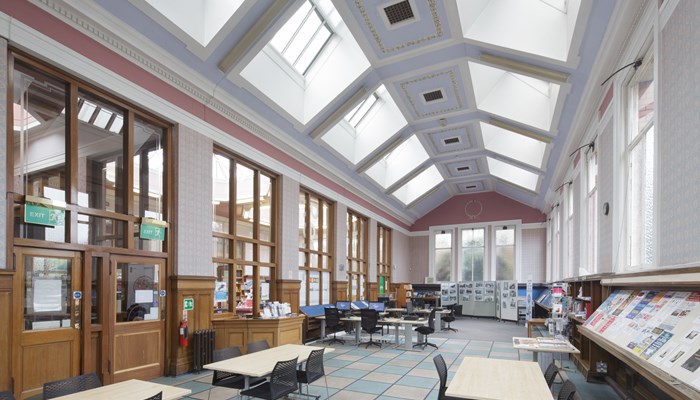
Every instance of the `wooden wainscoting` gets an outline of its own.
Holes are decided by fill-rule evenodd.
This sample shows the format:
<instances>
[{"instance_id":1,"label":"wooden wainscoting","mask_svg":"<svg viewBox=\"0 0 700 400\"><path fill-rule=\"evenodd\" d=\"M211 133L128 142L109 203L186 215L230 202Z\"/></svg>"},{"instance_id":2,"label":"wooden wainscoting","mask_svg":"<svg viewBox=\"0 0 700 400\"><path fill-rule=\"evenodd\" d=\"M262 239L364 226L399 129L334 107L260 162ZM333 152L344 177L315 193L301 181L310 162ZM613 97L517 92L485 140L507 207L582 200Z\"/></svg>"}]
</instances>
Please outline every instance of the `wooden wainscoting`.
<instances>
[{"instance_id":1,"label":"wooden wainscoting","mask_svg":"<svg viewBox=\"0 0 700 400\"><path fill-rule=\"evenodd\" d=\"M331 301L333 302L339 300L346 300L348 296L348 281L334 281L332 284L332 294Z\"/></svg>"},{"instance_id":2,"label":"wooden wainscoting","mask_svg":"<svg viewBox=\"0 0 700 400\"><path fill-rule=\"evenodd\" d=\"M236 319L218 320L212 321L216 332L216 348L223 348L233 346L238 346L244 354L247 353L246 345L251 342L261 340L267 340L269 345L273 347L285 344L302 344L302 324L305 316L298 316L264 319L244 319L240 318Z\"/></svg>"},{"instance_id":3,"label":"wooden wainscoting","mask_svg":"<svg viewBox=\"0 0 700 400\"><path fill-rule=\"evenodd\" d=\"M183 314L183 303L185 298L194 298L194 310L187 311L188 323L188 329L191 335L196 330L212 328L213 306L213 298L215 286L215 277L185 276L171 276L169 292L176 295L169 296L173 302L169 304L171 312L168 319L168 328L173 334L171 342L171 356L167 374L175 375L187 372L193 369L192 355L193 351L191 346L184 348L179 347L179 334L178 327Z\"/></svg>"},{"instance_id":4,"label":"wooden wainscoting","mask_svg":"<svg viewBox=\"0 0 700 400\"><path fill-rule=\"evenodd\" d=\"M299 294L301 289L301 280L276 280L276 296L277 300L281 303L289 303L293 313L299 313L299 304L300 298Z\"/></svg>"},{"instance_id":5,"label":"wooden wainscoting","mask_svg":"<svg viewBox=\"0 0 700 400\"><path fill-rule=\"evenodd\" d=\"M12 285L13 273L9 272L8 273L2 272L0 275L0 390L11 390L12 362L12 319L13 315L12 310Z\"/></svg>"},{"instance_id":6,"label":"wooden wainscoting","mask_svg":"<svg viewBox=\"0 0 700 400\"><path fill-rule=\"evenodd\" d=\"M377 282L369 282L367 287L368 293L367 291L367 296L365 296L365 300L370 301L376 301L376 300L379 295L379 286Z\"/></svg>"}]
</instances>

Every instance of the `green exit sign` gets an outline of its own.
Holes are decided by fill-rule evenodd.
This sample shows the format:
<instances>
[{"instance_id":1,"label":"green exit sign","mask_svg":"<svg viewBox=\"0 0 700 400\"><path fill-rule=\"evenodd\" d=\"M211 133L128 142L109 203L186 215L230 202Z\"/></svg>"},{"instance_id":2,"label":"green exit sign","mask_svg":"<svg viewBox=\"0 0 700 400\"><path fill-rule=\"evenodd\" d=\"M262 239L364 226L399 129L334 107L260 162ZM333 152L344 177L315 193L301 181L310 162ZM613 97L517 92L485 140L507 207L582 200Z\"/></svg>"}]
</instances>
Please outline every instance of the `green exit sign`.
<instances>
[{"instance_id":1,"label":"green exit sign","mask_svg":"<svg viewBox=\"0 0 700 400\"><path fill-rule=\"evenodd\" d=\"M165 227L145 224L141 224L140 227L139 236L141 239L160 240L164 240L165 236Z\"/></svg>"},{"instance_id":2,"label":"green exit sign","mask_svg":"<svg viewBox=\"0 0 700 400\"><path fill-rule=\"evenodd\" d=\"M55 209L29 203L24 205L24 221L25 223L49 226L65 226L65 210Z\"/></svg>"},{"instance_id":3,"label":"green exit sign","mask_svg":"<svg viewBox=\"0 0 700 400\"><path fill-rule=\"evenodd\" d=\"M192 298L184 298L183 301L183 308L185 311L189 311L194 309L194 299Z\"/></svg>"}]
</instances>

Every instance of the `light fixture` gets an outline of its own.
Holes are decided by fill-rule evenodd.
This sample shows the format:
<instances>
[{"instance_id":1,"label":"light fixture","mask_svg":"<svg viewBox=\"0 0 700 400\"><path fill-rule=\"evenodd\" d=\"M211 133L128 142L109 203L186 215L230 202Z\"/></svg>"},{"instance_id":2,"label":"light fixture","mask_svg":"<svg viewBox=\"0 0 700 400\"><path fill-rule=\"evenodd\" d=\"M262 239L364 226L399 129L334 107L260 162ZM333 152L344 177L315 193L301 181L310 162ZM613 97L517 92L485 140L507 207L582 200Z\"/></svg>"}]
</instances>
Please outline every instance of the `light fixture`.
<instances>
[{"instance_id":1,"label":"light fixture","mask_svg":"<svg viewBox=\"0 0 700 400\"><path fill-rule=\"evenodd\" d=\"M560 83L567 83L569 76L569 74L541 67L531 64L524 63L510 59L497 56L486 53L482 53L480 57L480 61L489 64L503 68L512 72L523 74L551 82Z\"/></svg>"}]
</instances>

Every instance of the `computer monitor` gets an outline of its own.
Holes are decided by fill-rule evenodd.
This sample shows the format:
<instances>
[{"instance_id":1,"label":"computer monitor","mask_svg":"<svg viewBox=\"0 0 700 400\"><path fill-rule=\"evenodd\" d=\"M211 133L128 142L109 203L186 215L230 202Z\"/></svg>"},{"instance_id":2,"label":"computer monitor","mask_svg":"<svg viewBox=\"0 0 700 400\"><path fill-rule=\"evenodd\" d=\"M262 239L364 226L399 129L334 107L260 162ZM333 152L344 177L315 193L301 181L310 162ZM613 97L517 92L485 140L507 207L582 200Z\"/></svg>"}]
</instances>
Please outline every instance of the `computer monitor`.
<instances>
[{"instance_id":1,"label":"computer monitor","mask_svg":"<svg viewBox=\"0 0 700 400\"><path fill-rule=\"evenodd\" d=\"M336 308L340 311L350 311L351 307L351 302L349 301L337 301L336 304Z\"/></svg>"},{"instance_id":2,"label":"computer monitor","mask_svg":"<svg viewBox=\"0 0 700 400\"><path fill-rule=\"evenodd\" d=\"M375 310L379 312L383 312L385 309L385 307L384 302L369 302L369 309L371 309Z\"/></svg>"},{"instance_id":3,"label":"computer monitor","mask_svg":"<svg viewBox=\"0 0 700 400\"><path fill-rule=\"evenodd\" d=\"M388 296L379 296L377 299L378 302L382 302L386 304L387 302L391 300L392 299Z\"/></svg>"}]
</instances>

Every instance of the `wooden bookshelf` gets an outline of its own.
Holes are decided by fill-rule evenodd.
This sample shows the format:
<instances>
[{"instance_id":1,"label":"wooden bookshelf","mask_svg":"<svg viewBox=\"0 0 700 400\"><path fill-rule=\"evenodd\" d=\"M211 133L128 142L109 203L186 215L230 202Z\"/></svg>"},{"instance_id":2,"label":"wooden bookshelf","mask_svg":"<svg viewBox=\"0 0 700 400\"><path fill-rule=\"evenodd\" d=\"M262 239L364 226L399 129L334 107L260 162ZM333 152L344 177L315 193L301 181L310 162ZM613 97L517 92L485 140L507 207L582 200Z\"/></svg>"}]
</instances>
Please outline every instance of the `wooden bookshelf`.
<instances>
[{"instance_id":1,"label":"wooden bookshelf","mask_svg":"<svg viewBox=\"0 0 700 400\"><path fill-rule=\"evenodd\" d=\"M406 307L406 303L412 299L413 295L413 289L411 284L401 284L398 290L397 303L397 307L404 308Z\"/></svg>"}]
</instances>

